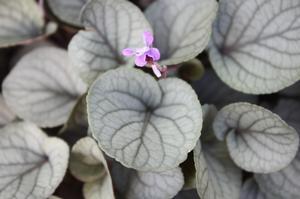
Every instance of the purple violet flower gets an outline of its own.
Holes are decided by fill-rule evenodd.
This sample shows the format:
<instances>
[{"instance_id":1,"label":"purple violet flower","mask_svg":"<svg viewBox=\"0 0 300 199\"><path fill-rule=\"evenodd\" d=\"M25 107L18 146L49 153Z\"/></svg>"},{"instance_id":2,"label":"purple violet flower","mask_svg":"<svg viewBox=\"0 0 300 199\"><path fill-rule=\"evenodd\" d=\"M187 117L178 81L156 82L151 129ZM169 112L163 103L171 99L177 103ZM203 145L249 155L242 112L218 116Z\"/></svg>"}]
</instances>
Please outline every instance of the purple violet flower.
<instances>
[{"instance_id":1,"label":"purple violet flower","mask_svg":"<svg viewBox=\"0 0 300 199\"><path fill-rule=\"evenodd\" d=\"M124 49L121 53L125 56L135 56L135 64L140 67L151 67L154 73L157 77L161 77L162 76L161 71L161 66L157 63L156 63L160 58L160 53L158 49L152 47L153 41L154 41L152 33L148 31L145 31L143 36L144 38L145 47L136 49L128 48Z\"/></svg>"}]
</instances>

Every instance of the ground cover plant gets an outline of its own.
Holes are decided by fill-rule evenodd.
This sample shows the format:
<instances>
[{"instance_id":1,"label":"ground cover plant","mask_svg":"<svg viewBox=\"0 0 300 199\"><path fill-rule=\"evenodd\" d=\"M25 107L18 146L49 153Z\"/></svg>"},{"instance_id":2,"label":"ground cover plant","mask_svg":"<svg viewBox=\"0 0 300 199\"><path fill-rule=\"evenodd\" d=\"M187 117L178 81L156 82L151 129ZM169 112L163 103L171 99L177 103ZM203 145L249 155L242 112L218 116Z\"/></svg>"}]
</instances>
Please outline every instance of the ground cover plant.
<instances>
[{"instance_id":1,"label":"ground cover plant","mask_svg":"<svg viewBox=\"0 0 300 199\"><path fill-rule=\"evenodd\" d=\"M300 199L300 154L299 150L300 110L300 0L94 0L0 0L0 78L1 82L0 109L0 198L9 199L172 199Z\"/></svg>"}]
</instances>

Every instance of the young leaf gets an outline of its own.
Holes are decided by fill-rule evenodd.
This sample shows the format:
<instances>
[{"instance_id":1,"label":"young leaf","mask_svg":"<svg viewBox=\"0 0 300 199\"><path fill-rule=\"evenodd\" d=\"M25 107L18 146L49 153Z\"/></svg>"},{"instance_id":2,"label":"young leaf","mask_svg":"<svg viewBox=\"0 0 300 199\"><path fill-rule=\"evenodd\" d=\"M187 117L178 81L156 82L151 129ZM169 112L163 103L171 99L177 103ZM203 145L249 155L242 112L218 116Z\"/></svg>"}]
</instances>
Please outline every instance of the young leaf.
<instances>
[{"instance_id":1,"label":"young leaf","mask_svg":"<svg viewBox=\"0 0 300 199\"><path fill-rule=\"evenodd\" d=\"M257 184L253 178L249 178L251 179L246 180L243 186L241 191L241 195L240 199L276 199L274 198L268 198L265 194L261 192Z\"/></svg>"},{"instance_id":2,"label":"young leaf","mask_svg":"<svg viewBox=\"0 0 300 199\"><path fill-rule=\"evenodd\" d=\"M88 110L88 119L93 136L97 139L101 148L109 155L128 167L146 171L163 171L177 166L186 159L187 153L193 149L200 135L202 124L202 118L201 107L196 95L193 90L188 84L181 80L173 78L161 80L157 82L153 77L139 70L124 68L109 71L99 77L90 88L87 98Z\"/></svg>"},{"instance_id":3,"label":"young leaf","mask_svg":"<svg viewBox=\"0 0 300 199\"><path fill-rule=\"evenodd\" d=\"M69 63L66 51L53 47L41 47L32 51L23 57L21 59L6 78L3 83L2 87L3 91L3 95L8 105L16 114L22 118L33 122L42 127L51 127L60 125L66 122L72 109L80 95L85 92L86 86L77 76Z\"/></svg>"},{"instance_id":4,"label":"young leaf","mask_svg":"<svg viewBox=\"0 0 300 199\"><path fill-rule=\"evenodd\" d=\"M70 169L72 174L81 181L86 182L84 186L84 193L85 199L96 199L101 198L114 199L114 194L113 189L112 182L109 170L104 156L100 150L96 142L91 138L87 137L81 139L76 143L72 149L70 164Z\"/></svg>"},{"instance_id":5,"label":"young leaf","mask_svg":"<svg viewBox=\"0 0 300 199\"><path fill-rule=\"evenodd\" d=\"M81 27L82 25L82 23L80 19L80 14L81 10L84 6L89 0L47 0L47 4L51 10L52 13L61 20L71 25Z\"/></svg>"},{"instance_id":6,"label":"young leaf","mask_svg":"<svg viewBox=\"0 0 300 199\"><path fill-rule=\"evenodd\" d=\"M69 149L66 143L57 138L50 138L32 123L22 122L17 123L12 123L0 129L1 138L0 141L0 177L1 181L0 188L0 198L16 198L21 199L32 198L36 199L49 197L55 190L63 178L67 168L69 153Z\"/></svg>"},{"instance_id":7,"label":"young leaf","mask_svg":"<svg viewBox=\"0 0 300 199\"><path fill-rule=\"evenodd\" d=\"M84 184L83 190L83 194L85 199L115 199L113 192L112 187L110 176L106 176L103 178L92 182L88 182Z\"/></svg>"},{"instance_id":8,"label":"young leaf","mask_svg":"<svg viewBox=\"0 0 300 199\"><path fill-rule=\"evenodd\" d=\"M56 31L57 26L53 23L49 23L46 27L44 23L42 11L34 0L16 0L10 1L4 0L0 0L0 47L5 47L12 46L20 44L24 44L36 38L41 37L46 34L51 34Z\"/></svg>"},{"instance_id":9,"label":"young leaf","mask_svg":"<svg viewBox=\"0 0 300 199\"><path fill-rule=\"evenodd\" d=\"M102 178L106 174L108 170L106 171L107 167L105 158L104 157L97 144L92 138L87 137L81 139L77 142L75 144L72 149L71 153L70 162L70 170L73 175L78 179L84 182L91 182Z\"/></svg>"},{"instance_id":10,"label":"young leaf","mask_svg":"<svg viewBox=\"0 0 300 199\"><path fill-rule=\"evenodd\" d=\"M219 79L215 73L212 69L207 69L204 74L204 75L200 80L192 82L192 87L193 87L202 103L210 104L214 104L217 108L221 108L231 103L238 102L243 102L256 103L258 98L257 96L244 94L236 91L232 89Z\"/></svg>"},{"instance_id":11,"label":"young leaf","mask_svg":"<svg viewBox=\"0 0 300 199\"><path fill-rule=\"evenodd\" d=\"M12 121L16 118L16 116L9 108L6 104L6 103L3 98L1 94L0 97L0 127L1 127Z\"/></svg>"},{"instance_id":12,"label":"young leaf","mask_svg":"<svg viewBox=\"0 0 300 199\"><path fill-rule=\"evenodd\" d=\"M170 199L174 197L178 193L182 187L184 183L184 178L180 168L178 167L173 169L162 172L135 172L135 176L131 176L130 188L127 195L127 199L154 199L152 198L159 199Z\"/></svg>"},{"instance_id":13,"label":"young leaf","mask_svg":"<svg viewBox=\"0 0 300 199\"><path fill-rule=\"evenodd\" d=\"M217 136L220 140L226 139L227 144L231 157L237 165L246 170L259 173L268 173L277 171L282 169L288 165L292 161L296 154L299 143L299 137L295 129L289 126L275 114L261 107L246 103L234 103L223 108L218 114L214 122L214 129Z\"/></svg>"},{"instance_id":14,"label":"young leaf","mask_svg":"<svg viewBox=\"0 0 300 199\"><path fill-rule=\"evenodd\" d=\"M247 93L256 94L273 93L293 84L300 79L300 42L299 38L300 24L299 16L300 4L299 0L290 0L286 1L282 0L257 0L253 1L235 0L221 0L219 12L213 31L213 41L209 53L213 67L221 79L231 87L239 91Z\"/></svg>"},{"instance_id":15,"label":"young leaf","mask_svg":"<svg viewBox=\"0 0 300 199\"><path fill-rule=\"evenodd\" d=\"M186 0L182 1L174 0L158 0L148 7L145 13L147 18L154 29L155 40L154 46L160 50L161 54L161 64L169 65L181 63L189 60L195 57L204 50L207 45L211 35L212 25L216 15L218 5L215 0Z\"/></svg>"},{"instance_id":16,"label":"young leaf","mask_svg":"<svg viewBox=\"0 0 300 199\"><path fill-rule=\"evenodd\" d=\"M214 118L217 113L215 106L211 106L203 105L203 115L204 120L201 141L199 140L194 150L194 159L196 171L196 187L199 195L201 199L239 199L240 190L242 181L241 170L237 168L230 158L227 151L225 143L217 140L213 134L211 126Z\"/></svg>"},{"instance_id":17,"label":"young leaf","mask_svg":"<svg viewBox=\"0 0 300 199\"><path fill-rule=\"evenodd\" d=\"M122 50L127 47L140 48L144 46L143 38L142 36L144 31L151 30L151 27L140 10L130 2L125 0L93 0L88 3L83 12L82 15L85 27L94 31L81 31L73 37L69 45L69 55L73 64L76 66L76 69L84 81L91 83L99 74L111 69L123 66L133 66L133 59L125 59L122 54Z\"/></svg>"}]
</instances>

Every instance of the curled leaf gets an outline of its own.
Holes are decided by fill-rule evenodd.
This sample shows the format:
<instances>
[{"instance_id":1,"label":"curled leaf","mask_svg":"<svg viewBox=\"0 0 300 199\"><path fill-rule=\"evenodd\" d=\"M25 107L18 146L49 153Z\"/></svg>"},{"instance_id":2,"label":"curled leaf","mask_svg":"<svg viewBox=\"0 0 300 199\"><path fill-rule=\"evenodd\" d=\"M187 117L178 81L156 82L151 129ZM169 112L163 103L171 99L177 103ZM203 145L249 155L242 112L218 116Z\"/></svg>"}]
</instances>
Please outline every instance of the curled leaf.
<instances>
[{"instance_id":1,"label":"curled leaf","mask_svg":"<svg viewBox=\"0 0 300 199\"><path fill-rule=\"evenodd\" d=\"M114 199L114 195L111 177L105 158L98 146L96 142L90 137L86 137L81 139L73 146L71 154L70 165L70 169L72 174L81 181L85 182L83 191L84 193L85 199L96 199L101 198Z\"/></svg>"},{"instance_id":2,"label":"curled leaf","mask_svg":"<svg viewBox=\"0 0 300 199\"><path fill-rule=\"evenodd\" d=\"M299 137L295 129L289 126L275 114L261 107L246 103L234 103L223 108L218 114L214 122L214 129L217 136L220 140L226 139L228 149L232 158L237 165L246 170L259 173L268 173L277 171L282 169L288 165L292 161L296 154L299 144Z\"/></svg>"},{"instance_id":3,"label":"curled leaf","mask_svg":"<svg viewBox=\"0 0 300 199\"><path fill-rule=\"evenodd\" d=\"M89 182L97 180L101 178L106 172L106 166L103 165L107 163L102 153L99 149L95 141L88 137L87 138L83 138L78 141L73 147L71 153L70 166L70 170L73 175L80 180L84 182Z\"/></svg>"},{"instance_id":4,"label":"curled leaf","mask_svg":"<svg viewBox=\"0 0 300 199\"><path fill-rule=\"evenodd\" d=\"M204 120L202 134L201 138L198 142L194 150L194 159L196 171L196 187L199 195L201 199L239 199L240 191L242 180L241 170L237 167L235 165L229 156L228 152L226 148L226 144L216 139L212 130L212 124L213 120L217 113L217 111L215 107L211 105L203 105L203 112Z\"/></svg>"}]
</instances>

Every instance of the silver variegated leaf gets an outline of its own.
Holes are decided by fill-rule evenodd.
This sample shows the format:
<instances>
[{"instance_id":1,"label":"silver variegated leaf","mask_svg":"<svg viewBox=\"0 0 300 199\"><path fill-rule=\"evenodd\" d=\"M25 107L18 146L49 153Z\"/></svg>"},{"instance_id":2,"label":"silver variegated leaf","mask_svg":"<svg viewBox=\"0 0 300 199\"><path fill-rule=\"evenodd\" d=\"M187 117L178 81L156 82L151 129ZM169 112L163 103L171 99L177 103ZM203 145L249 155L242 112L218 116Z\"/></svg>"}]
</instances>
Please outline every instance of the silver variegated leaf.
<instances>
[{"instance_id":1,"label":"silver variegated leaf","mask_svg":"<svg viewBox=\"0 0 300 199\"><path fill-rule=\"evenodd\" d=\"M63 141L57 138L50 138L32 123L22 122L12 123L0 129L1 140L0 141L0 198L11 199L15 198L22 199L35 199L48 198L55 190L64 177L67 168L69 155L69 149L67 144Z\"/></svg>"},{"instance_id":2,"label":"silver variegated leaf","mask_svg":"<svg viewBox=\"0 0 300 199\"><path fill-rule=\"evenodd\" d=\"M92 133L99 143L100 147L109 155L128 167L144 171L162 171L176 167L187 158L187 153L193 149L200 135L202 124L202 116L201 107L196 95L191 87L186 83L180 79L172 78L161 80L157 82L153 77L139 70L125 68L121 68L107 72L99 77L90 88L87 98L88 108L88 119Z\"/></svg>"},{"instance_id":3,"label":"silver variegated leaf","mask_svg":"<svg viewBox=\"0 0 300 199\"><path fill-rule=\"evenodd\" d=\"M140 48L144 46L143 37L143 32L152 29L142 13L135 5L128 1L122 0L92 0L86 6L82 14L82 17L85 27L93 30L85 31L81 31L73 37L69 45L69 55L73 64L76 66L76 69L84 81L91 83L99 74L111 69L123 66L133 66L133 58L124 58L121 51L125 48Z\"/></svg>"},{"instance_id":4,"label":"silver variegated leaf","mask_svg":"<svg viewBox=\"0 0 300 199\"><path fill-rule=\"evenodd\" d=\"M261 107L246 103L234 103L223 108L218 114L214 122L214 130L217 136L221 140L226 140L227 145L232 158L237 165L246 170L258 173L268 173L277 171L283 169L292 161L296 154L299 144L299 137L295 129L289 126L277 115Z\"/></svg>"},{"instance_id":5,"label":"silver variegated leaf","mask_svg":"<svg viewBox=\"0 0 300 199\"><path fill-rule=\"evenodd\" d=\"M68 23L68 24L81 27L82 26L82 22L80 18L80 14L82 9L84 6L89 0L47 0L47 4L51 10L52 13L58 18L64 22Z\"/></svg>"},{"instance_id":6,"label":"silver variegated leaf","mask_svg":"<svg viewBox=\"0 0 300 199\"><path fill-rule=\"evenodd\" d=\"M212 24L215 18L218 6L217 2L214 0L186 0L182 1L174 0L156 0L145 12L147 18L152 26L154 31L155 41L154 45L161 51L161 64L169 65L181 63L189 60L195 57L204 50L208 43L211 35L212 28Z\"/></svg>"},{"instance_id":7,"label":"silver variegated leaf","mask_svg":"<svg viewBox=\"0 0 300 199\"><path fill-rule=\"evenodd\" d=\"M209 54L213 67L221 79L231 87L239 91L247 93L256 94L273 93L291 85L300 79L300 36L299 38L300 24L299 16L300 8L300 2L297 0L256 0L249 1L241 0L221 0L218 16L213 29L213 39Z\"/></svg>"},{"instance_id":8,"label":"silver variegated leaf","mask_svg":"<svg viewBox=\"0 0 300 199\"><path fill-rule=\"evenodd\" d=\"M9 107L20 117L26 120L31 121L42 127L51 127L60 125L66 122L79 96L86 91L86 85L80 80L70 64L68 60L67 51L54 47L42 47L33 50L22 58L12 70L4 81L2 87L3 91L3 95Z\"/></svg>"},{"instance_id":9,"label":"silver variegated leaf","mask_svg":"<svg viewBox=\"0 0 300 199\"><path fill-rule=\"evenodd\" d=\"M212 130L212 124L213 120L217 113L217 111L215 107L211 105L203 105L203 115L204 120L202 133L201 138L198 142L194 150L194 159L196 171L196 187L199 195L201 199L239 199L240 192L242 180L241 170L233 163L226 148L226 144L216 139Z\"/></svg>"},{"instance_id":10,"label":"silver variegated leaf","mask_svg":"<svg viewBox=\"0 0 300 199\"><path fill-rule=\"evenodd\" d=\"M25 44L29 42L34 39L41 37L44 35L51 34L56 31L57 26L53 23L50 23L45 27L42 10L34 0L14 0L12 1L0 0L0 47L5 47L12 46L20 44Z\"/></svg>"}]
</instances>

